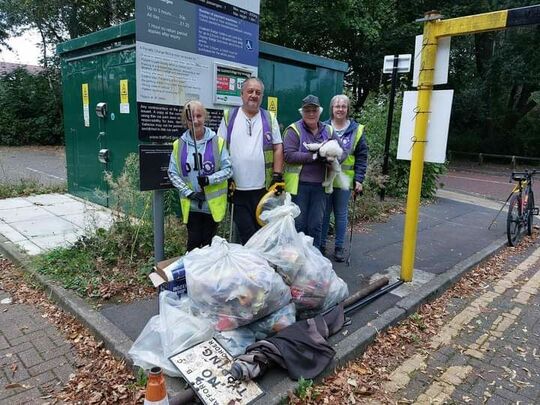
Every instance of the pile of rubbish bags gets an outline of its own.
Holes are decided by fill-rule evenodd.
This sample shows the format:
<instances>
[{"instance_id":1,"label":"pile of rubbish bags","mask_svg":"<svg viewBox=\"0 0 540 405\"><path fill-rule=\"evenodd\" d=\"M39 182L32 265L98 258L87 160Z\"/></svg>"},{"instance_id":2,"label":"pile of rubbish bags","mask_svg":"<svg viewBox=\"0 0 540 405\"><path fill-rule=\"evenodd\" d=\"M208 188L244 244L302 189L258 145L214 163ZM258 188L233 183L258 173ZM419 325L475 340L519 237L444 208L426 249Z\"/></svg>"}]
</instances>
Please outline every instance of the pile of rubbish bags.
<instances>
[{"instance_id":1,"label":"pile of rubbish bags","mask_svg":"<svg viewBox=\"0 0 540 405\"><path fill-rule=\"evenodd\" d=\"M286 194L282 204L261 213L261 218L266 224L244 246L231 243L220 237L214 237L210 245L190 252L183 258L186 274L187 296L180 299L172 292L164 291L160 293L160 314L151 318L132 347L129 353L136 365L146 369L155 366L160 366L166 374L173 376L180 375L167 358L202 341L215 337L233 357L242 354L248 346L277 332L301 319L315 315L344 300L349 295L346 283L336 275L329 260L314 247L312 238L296 231L293 219L301 213L297 205L291 202L290 194Z\"/></svg>"}]
</instances>

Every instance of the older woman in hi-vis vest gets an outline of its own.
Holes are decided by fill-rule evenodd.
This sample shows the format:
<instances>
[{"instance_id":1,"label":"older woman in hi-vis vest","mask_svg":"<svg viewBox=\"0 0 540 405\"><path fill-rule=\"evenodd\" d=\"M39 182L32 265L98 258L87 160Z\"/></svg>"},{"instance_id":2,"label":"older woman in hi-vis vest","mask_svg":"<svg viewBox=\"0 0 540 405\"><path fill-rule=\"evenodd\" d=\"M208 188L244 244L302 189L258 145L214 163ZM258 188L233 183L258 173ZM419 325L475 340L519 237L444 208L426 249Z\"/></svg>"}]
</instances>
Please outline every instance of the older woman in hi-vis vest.
<instances>
[{"instance_id":1,"label":"older woman in hi-vis vest","mask_svg":"<svg viewBox=\"0 0 540 405\"><path fill-rule=\"evenodd\" d=\"M183 222L187 225L188 234L187 251L209 244L216 233L218 224L225 216L227 204L227 179L232 176L232 168L230 158L224 141L212 130L204 125L207 115L207 111L199 101L189 101L184 107L182 114L183 123L188 129L173 144L168 171L171 182L179 191Z\"/></svg>"}]
</instances>

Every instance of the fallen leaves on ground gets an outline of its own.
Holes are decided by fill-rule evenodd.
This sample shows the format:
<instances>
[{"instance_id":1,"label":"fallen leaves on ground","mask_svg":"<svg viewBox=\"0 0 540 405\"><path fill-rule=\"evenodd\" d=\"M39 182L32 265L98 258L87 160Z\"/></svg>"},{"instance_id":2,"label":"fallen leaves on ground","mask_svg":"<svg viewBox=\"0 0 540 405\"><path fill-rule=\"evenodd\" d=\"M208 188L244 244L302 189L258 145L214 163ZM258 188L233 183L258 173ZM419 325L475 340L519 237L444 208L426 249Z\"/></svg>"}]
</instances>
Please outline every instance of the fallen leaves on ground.
<instances>
[{"instance_id":1,"label":"fallen leaves on ground","mask_svg":"<svg viewBox=\"0 0 540 405\"><path fill-rule=\"evenodd\" d=\"M55 401L77 404L116 404L123 403L130 404L143 403L144 397L144 390L137 386L134 375L129 367L124 362L115 358L110 351L104 348L102 342L96 340L92 334L71 315L65 312L49 301L44 292L26 282L22 273L7 260L0 256L0 288L8 292L13 297L13 303L26 304L41 311L43 318L54 324L66 340L71 343L75 353L75 372L71 375L67 384L59 391L50 393ZM18 388L14 386L6 388Z\"/></svg>"},{"instance_id":2,"label":"fallen leaves on ground","mask_svg":"<svg viewBox=\"0 0 540 405\"><path fill-rule=\"evenodd\" d=\"M527 237L516 247L508 247L477 266L461 278L459 282L437 299L420 307L417 313L377 336L375 340L358 359L351 362L309 389L305 399L300 399L293 393L289 394L289 404L321 404L400 403L401 399L385 392L382 386L387 381L392 371L417 352L427 353L429 349L428 343L431 337L437 334L448 319L448 308L450 300L457 298L466 299L482 293L490 284L505 275L505 265L512 256L523 253L531 246L538 235L531 237Z\"/></svg>"}]
</instances>

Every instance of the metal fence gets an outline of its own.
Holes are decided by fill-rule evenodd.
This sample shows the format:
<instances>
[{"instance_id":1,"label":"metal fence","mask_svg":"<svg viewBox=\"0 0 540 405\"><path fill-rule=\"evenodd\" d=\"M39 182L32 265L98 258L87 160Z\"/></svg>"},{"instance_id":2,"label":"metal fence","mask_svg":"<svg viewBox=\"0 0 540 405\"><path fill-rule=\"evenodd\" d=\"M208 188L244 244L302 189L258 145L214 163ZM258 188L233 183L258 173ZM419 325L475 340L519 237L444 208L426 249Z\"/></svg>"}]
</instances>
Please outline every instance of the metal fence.
<instances>
[{"instance_id":1,"label":"metal fence","mask_svg":"<svg viewBox=\"0 0 540 405\"><path fill-rule=\"evenodd\" d=\"M509 155L495 154L485 153L467 152L448 150L447 153L447 160L450 161L455 157L460 156L466 156L477 159L479 165L482 165L486 159L497 160L501 160L510 161L513 169L515 169L519 162L529 162L534 165L540 165L540 157L530 157L514 155Z\"/></svg>"}]
</instances>

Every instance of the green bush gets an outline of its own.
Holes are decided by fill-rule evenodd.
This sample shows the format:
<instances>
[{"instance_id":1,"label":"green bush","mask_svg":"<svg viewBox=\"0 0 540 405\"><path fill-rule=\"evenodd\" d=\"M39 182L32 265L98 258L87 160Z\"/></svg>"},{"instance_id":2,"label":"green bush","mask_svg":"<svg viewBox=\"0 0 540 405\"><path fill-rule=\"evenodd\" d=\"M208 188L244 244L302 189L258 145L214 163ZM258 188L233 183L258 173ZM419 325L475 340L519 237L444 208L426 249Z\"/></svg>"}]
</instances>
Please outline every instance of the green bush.
<instances>
[{"instance_id":1,"label":"green bush","mask_svg":"<svg viewBox=\"0 0 540 405\"><path fill-rule=\"evenodd\" d=\"M0 77L0 145L58 145L63 143L63 134L60 89L58 73L52 70L33 75L22 68L18 68L10 73Z\"/></svg>"},{"instance_id":2,"label":"green bush","mask_svg":"<svg viewBox=\"0 0 540 405\"><path fill-rule=\"evenodd\" d=\"M396 160L402 101L402 97L396 96L392 129L392 136L390 144L388 174L385 179L382 173L388 109L388 96L382 93L369 97L364 105L360 114L356 117L359 122L364 124L369 148L369 159L368 170L365 183L366 192L378 192L384 187L387 196L396 197L403 197L407 195L410 169L410 161ZM425 163L423 175L422 198L433 198L439 185L438 177L446 171L446 165Z\"/></svg>"}]
</instances>

